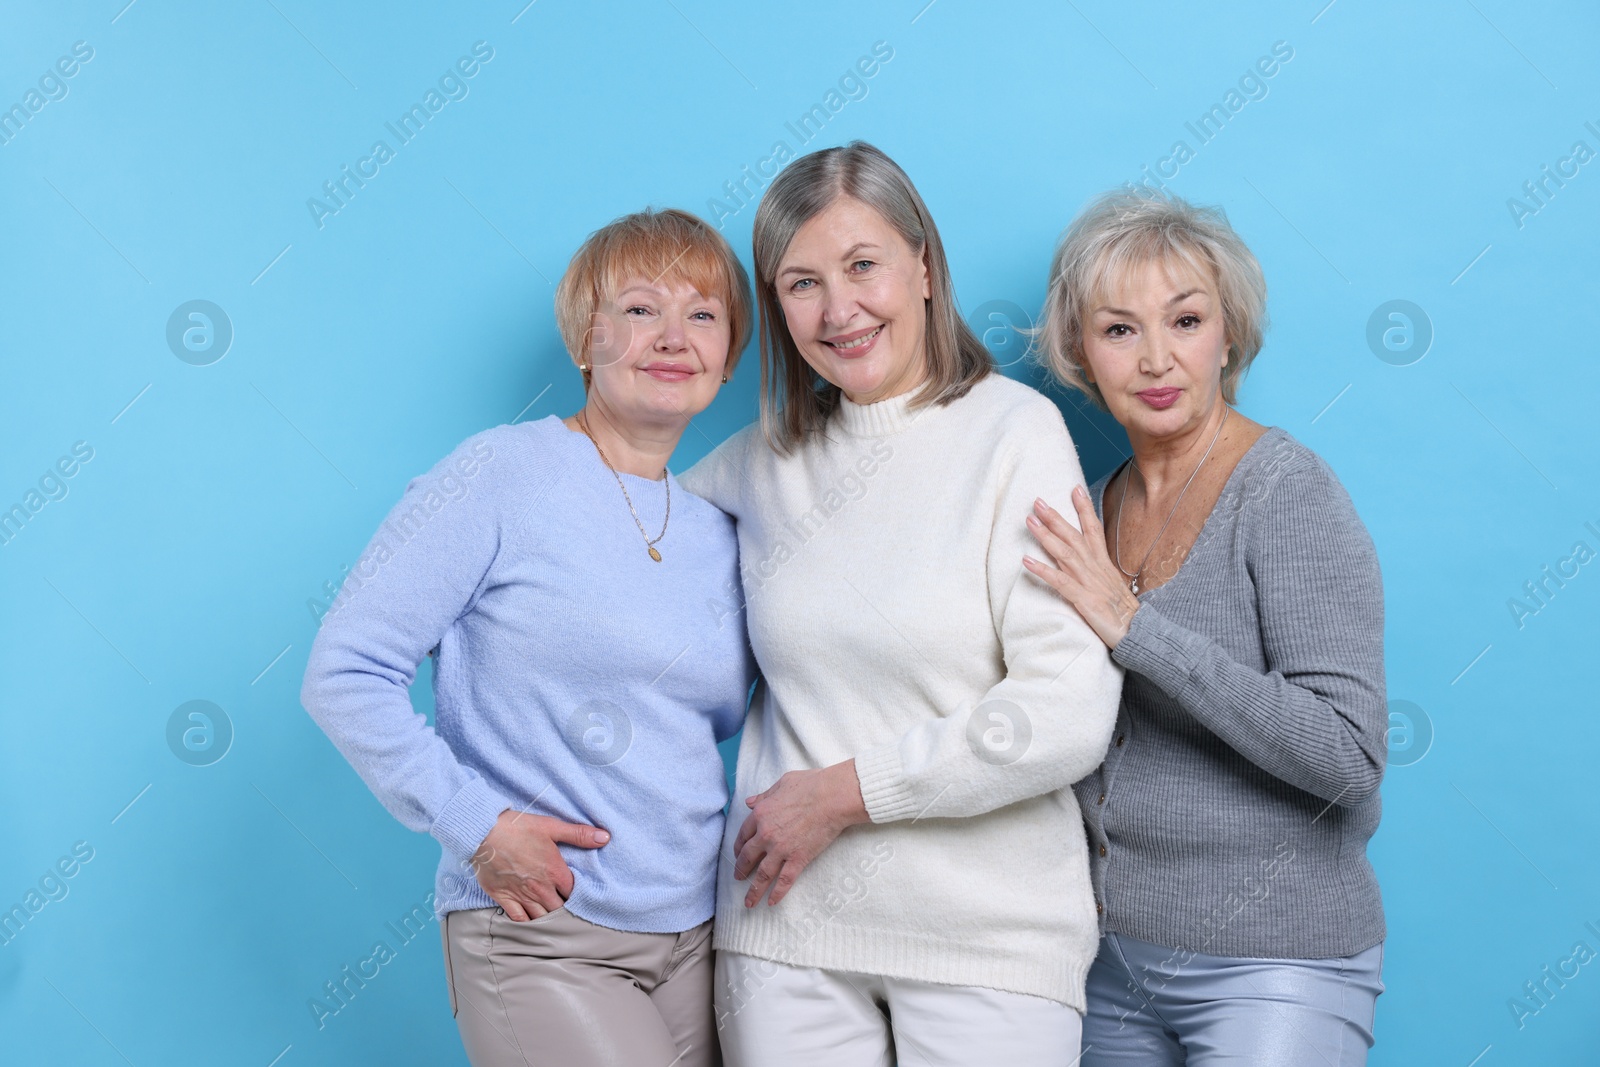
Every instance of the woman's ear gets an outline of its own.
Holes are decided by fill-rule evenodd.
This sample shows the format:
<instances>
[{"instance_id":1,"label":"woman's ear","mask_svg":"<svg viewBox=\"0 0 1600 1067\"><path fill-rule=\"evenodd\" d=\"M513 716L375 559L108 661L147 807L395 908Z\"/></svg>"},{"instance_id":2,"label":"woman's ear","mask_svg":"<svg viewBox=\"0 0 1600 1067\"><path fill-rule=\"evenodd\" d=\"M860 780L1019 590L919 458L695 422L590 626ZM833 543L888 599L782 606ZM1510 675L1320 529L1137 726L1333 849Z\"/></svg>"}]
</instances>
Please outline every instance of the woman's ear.
<instances>
[{"instance_id":1,"label":"woman's ear","mask_svg":"<svg viewBox=\"0 0 1600 1067\"><path fill-rule=\"evenodd\" d=\"M926 242L920 258L922 273L922 295L925 300L931 300L931 277L932 273L928 260L929 252Z\"/></svg>"}]
</instances>

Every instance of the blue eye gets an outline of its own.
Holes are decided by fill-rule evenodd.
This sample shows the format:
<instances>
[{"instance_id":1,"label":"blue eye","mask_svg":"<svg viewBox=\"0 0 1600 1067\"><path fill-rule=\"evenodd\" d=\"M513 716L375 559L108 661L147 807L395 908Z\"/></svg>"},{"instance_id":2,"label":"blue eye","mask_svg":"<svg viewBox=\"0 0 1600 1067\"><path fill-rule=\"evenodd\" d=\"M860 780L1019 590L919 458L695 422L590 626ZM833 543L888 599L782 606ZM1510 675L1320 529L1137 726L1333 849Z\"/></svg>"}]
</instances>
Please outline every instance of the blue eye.
<instances>
[{"instance_id":1,"label":"blue eye","mask_svg":"<svg viewBox=\"0 0 1600 1067\"><path fill-rule=\"evenodd\" d=\"M866 269L873 266L875 262L868 260L860 260L853 263L853 268L860 269Z\"/></svg>"},{"instance_id":2,"label":"blue eye","mask_svg":"<svg viewBox=\"0 0 1600 1067\"><path fill-rule=\"evenodd\" d=\"M805 288L807 288L814 284L813 280L809 278L797 280L791 287L791 291L801 291Z\"/></svg>"}]
</instances>

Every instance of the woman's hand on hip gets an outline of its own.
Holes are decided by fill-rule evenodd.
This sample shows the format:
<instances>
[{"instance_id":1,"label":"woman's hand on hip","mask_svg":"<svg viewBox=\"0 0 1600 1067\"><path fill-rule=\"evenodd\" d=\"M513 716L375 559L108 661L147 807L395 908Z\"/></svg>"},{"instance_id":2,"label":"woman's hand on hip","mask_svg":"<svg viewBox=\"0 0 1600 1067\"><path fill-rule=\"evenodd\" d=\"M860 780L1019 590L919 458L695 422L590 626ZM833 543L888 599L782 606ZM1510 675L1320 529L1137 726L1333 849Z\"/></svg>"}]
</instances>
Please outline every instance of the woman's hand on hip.
<instances>
[{"instance_id":1,"label":"woman's hand on hip","mask_svg":"<svg viewBox=\"0 0 1600 1067\"><path fill-rule=\"evenodd\" d=\"M753 908L770 888L769 906L778 904L807 865L850 826L870 821L860 790L853 759L819 770L788 771L769 789L744 801L751 809L736 838L734 876L736 880L752 879L744 904Z\"/></svg>"},{"instance_id":2,"label":"woman's hand on hip","mask_svg":"<svg viewBox=\"0 0 1600 1067\"><path fill-rule=\"evenodd\" d=\"M1024 555L1024 567L1047 583L1079 614L1109 648L1114 648L1127 633L1139 602L1107 552L1103 527L1085 490L1080 486L1073 489L1072 501L1080 524L1076 528L1042 500L1037 500L1026 524L1054 566Z\"/></svg>"},{"instance_id":3,"label":"woman's hand on hip","mask_svg":"<svg viewBox=\"0 0 1600 1067\"><path fill-rule=\"evenodd\" d=\"M591 826L567 823L545 816L532 815L507 809L501 815L470 861L483 891L514 921L523 922L559 909L573 890L574 878L556 846L559 842L586 848L598 848L610 841L608 832Z\"/></svg>"}]
</instances>

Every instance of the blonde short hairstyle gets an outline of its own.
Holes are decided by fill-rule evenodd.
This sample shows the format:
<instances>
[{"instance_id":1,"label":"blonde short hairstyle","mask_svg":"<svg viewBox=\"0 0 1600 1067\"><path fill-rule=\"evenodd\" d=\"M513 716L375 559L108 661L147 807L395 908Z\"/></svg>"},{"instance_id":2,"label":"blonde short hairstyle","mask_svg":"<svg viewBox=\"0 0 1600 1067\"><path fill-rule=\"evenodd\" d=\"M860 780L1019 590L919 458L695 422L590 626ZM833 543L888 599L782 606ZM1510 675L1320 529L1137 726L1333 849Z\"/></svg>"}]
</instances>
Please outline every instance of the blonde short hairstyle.
<instances>
[{"instance_id":1,"label":"blonde short hairstyle","mask_svg":"<svg viewBox=\"0 0 1600 1067\"><path fill-rule=\"evenodd\" d=\"M729 244L719 232L697 216L678 209L647 210L622 216L589 235L572 259L556 289L555 309L558 328L571 359L581 366L586 360L594 314L603 302L613 297L633 278L689 284L704 296L722 300L730 331L726 371L731 373L749 339L753 317L749 277ZM584 383L587 390L591 378L585 371Z\"/></svg>"},{"instance_id":2,"label":"blonde short hairstyle","mask_svg":"<svg viewBox=\"0 0 1600 1067\"><path fill-rule=\"evenodd\" d=\"M851 197L873 208L927 264L931 296L926 303L924 330L926 381L911 399L912 408L959 399L994 369L993 358L957 311L951 276L940 236L927 208L908 176L891 158L871 144L855 140L847 145L815 151L788 164L766 190L754 220L752 240L761 320L760 344L762 365L761 420L766 439L779 453L788 453L819 430L839 403L841 390L818 376L804 359L788 329L774 281L782 258L801 226L843 197Z\"/></svg>"},{"instance_id":3,"label":"blonde short hairstyle","mask_svg":"<svg viewBox=\"0 0 1600 1067\"><path fill-rule=\"evenodd\" d=\"M1164 192L1116 191L1097 198L1066 228L1053 257L1046 300L1035 335L1042 337L1042 360L1057 380L1086 394L1103 410L1107 405L1098 387L1086 379L1083 331L1089 309L1151 260L1187 269L1198 276L1215 280L1230 355L1220 377L1224 401L1235 404L1239 384L1262 345L1267 324L1265 280L1257 259L1232 228L1221 208L1199 207Z\"/></svg>"}]
</instances>

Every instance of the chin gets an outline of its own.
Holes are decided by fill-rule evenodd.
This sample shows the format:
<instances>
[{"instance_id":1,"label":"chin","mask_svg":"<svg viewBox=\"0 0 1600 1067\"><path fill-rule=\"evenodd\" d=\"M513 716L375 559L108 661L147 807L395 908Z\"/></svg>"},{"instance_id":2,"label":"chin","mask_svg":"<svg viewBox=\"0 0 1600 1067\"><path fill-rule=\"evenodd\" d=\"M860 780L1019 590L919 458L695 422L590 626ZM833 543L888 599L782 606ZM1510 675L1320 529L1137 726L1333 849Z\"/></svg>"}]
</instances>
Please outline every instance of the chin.
<instances>
[{"instance_id":1,"label":"chin","mask_svg":"<svg viewBox=\"0 0 1600 1067\"><path fill-rule=\"evenodd\" d=\"M1180 404L1165 410L1154 410L1134 396L1124 408L1112 411L1113 417L1126 428L1136 429L1147 434L1158 435L1176 430L1187 421L1186 406Z\"/></svg>"},{"instance_id":2,"label":"chin","mask_svg":"<svg viewBox=\"0 0 1600 1067\"><path fill-rule=\"evenodd\" d=\"M660 415L680 420L685 417L695 417L712 403L713 395L701 388L695 388L656 397L655 408Z\"/></svg>"},{"instance_id":3,"label":"chin","mask_svg":"<svg viewBox=\"0 0 1600 1067\"><path fill-rule=\"evenodd\" d=\"M858 395L870 394L883 387L884 375L872 369L866 368L851 368L838 376L837 381L842 390Z\"/></svg>"},{"instance_id":4,"label":"chin","mask_svg":"<svg viewBox=\"0 0 1600 1067\"><path fill-rule=\"evenodd\" d=\"M846 391L857 394L870 394L882 388L888 379L890 363L886 360L878 359L875 353L865 361L845 362L834 359L829 364L834 376L830 379Z\"/></svg>"}]
</instances>

